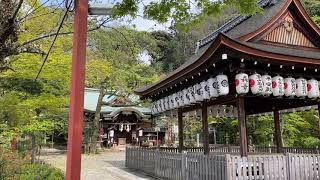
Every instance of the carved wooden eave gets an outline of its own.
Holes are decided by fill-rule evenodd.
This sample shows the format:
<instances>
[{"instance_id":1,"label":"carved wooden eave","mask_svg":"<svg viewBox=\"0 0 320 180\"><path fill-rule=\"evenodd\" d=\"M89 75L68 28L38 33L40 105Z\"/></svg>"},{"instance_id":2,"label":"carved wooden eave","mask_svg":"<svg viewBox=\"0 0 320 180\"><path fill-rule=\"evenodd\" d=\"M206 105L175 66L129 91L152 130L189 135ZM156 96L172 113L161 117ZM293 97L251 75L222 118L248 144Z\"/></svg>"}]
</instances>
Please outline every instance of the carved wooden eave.
<instances>
[{"instance_id":1,"label":"carved wooden eave","mask_svg":"<svg viewBox=\"0 0 320 180\"><path fill-rule=\"evenodd\" d=\"M255 31L247 34L239 38L241 41L250 42L257 42L261 40L270 41L276 41L274 44L280 43L289 45L310 47L313 48L317 47L318 49L320 46L320 28L313 21L307 13L305 9L299 0L287 0L285 4L279 12L267 23ZM296 38L296 41L290 40L292 38ZM286 40L284 36L288 36Z\"/></svg>"},{"instance_id":2,"label":"carved wooden eave","mask_svg":"<svg viewBox=\"0 0 320 180\"><path fill-rule=\"evenodd\" d=\"M233 27L224 33L220 32L213 32L215 39L202 40L203 44L197 53L188 61L176 70L171 73L165 78L154 84L136 90L135 92L143 98L153 98L157 99L156 97L163 94L167 91L172 91L182 88L185 81L192 80L194 76L201 80L200 74L204 72L216 74L220 69L224 69L230 65L224 64L220 67L216 67L214 70L210 69L209 72L207 68L220 61L223 53L227 54L234 60L239 60L243 58L256 61L263 63L282 64L289 67L290 66L313 68L320 68L320 29L311 19L306 12L299 0L278 0L280 4L270 5L266 11L268 18L261 16L257 18L247 18L241 22L235 25L233 21L229 25ZM257 28L246 28L248 24L254 24L258 26ZM265 21L262 24L259 20L259 18ZM249 33L248 29L252 30Z\"/></svg>"},{"instance_id":3,"label":"carved wooden eave","mask_svg":"<svg viewBox=\"0 0 320 180\"><path fill-rule=\"evenodd\" d=\"M293 17L292 17L291 13L288 13L285 17L278 22L278 26L273 29L272 29L259 41L267 43L268 42L277 45L278 43L286 45L297 46L301 46L311 48L315 48L316 46L315 45L310 38L305 35L302 30L299 29L299 25L296 25L296 24Z\"/></svg>"}]
</instances>

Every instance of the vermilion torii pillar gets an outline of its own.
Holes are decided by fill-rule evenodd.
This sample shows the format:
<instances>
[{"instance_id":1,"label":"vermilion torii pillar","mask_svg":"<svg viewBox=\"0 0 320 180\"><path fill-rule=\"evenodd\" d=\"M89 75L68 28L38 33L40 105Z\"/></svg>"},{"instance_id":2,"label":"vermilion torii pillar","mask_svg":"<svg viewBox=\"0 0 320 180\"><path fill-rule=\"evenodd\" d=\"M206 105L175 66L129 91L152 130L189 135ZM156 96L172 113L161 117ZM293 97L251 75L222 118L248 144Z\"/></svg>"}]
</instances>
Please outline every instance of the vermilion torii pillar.
<instances>
[{"instance_id":1,"label":"vermilion torii pillar","mask_svg":"<svg viewBox=\"0 0 320 180\"><path fill-rule=\"evenodd\" d=\"M69 180L79 180L81 172L81 163L82 141L83 121L84 99L84 92L85 70L86 53L87 31L88 4L88 0L76 0L76 9L74 21L73 49L72 62L72 77L71 84L70 107L69 115L68 138L67 158L66 179Z\"/></svg>"}]
</instances>

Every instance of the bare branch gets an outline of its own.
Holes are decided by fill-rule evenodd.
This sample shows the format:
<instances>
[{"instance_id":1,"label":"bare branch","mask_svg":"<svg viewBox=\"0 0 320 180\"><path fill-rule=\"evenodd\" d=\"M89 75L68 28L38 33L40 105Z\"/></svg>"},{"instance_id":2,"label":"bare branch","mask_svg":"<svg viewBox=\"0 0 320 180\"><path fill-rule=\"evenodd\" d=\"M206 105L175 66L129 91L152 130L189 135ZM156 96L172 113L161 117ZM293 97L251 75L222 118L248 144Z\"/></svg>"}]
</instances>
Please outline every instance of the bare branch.
<instances>
[{"instance_id":1,"label":"bare branch","mask_svg":"<svg viewBox=\"0 0 320 180\"><path fill-rule=\"evenodd\" d=\"M20 47L33 43L37 41L51 37L57 35L57 33L55 32L53 33L51 33L40 36L25 42L20 45ZM109 22L110 19L104 21L96 27L89 29L88 32L94 31L100 29L105 23ZM58 33L59 36L63 35L67 35L75 33L72 31L69 32L64 32Z\"/></svg>"},{"instance_id":2,"label":"bare branch","mask_svg":"<svg viewBox=\"0 0 320 180\"><path fill-rule=\"evenodd\" d=\"M22 53L26 53L35 54L45 55L46 53L40 49L35 47L26 47L28 48L22 47L24 48L18 48L17 51L18 54Z\"/></svg>"},{"instance_id":3,"label":"bare branch","mask_svg":"<svg viewBox=\"0 0 320 180\"><path fill-rule=\"evenodd\" d=\"M121 35L123 37L127 43L129 48L130 48L132 57L136 56L134 54L134 50L132 48L131 44L127 38L122 32L117 29L113 27L108 26L104 26L104 27L109 28L115 31Z\"/></svg>"},{"instance_id":4,"label":"bare branch","mask_svg":"<svg viewBox=\"0 0 320 180\"><path fill-rule=\"evenodd\" d=\"M13 20L15 20L21 7L23 3L23 0L20 0L16 9L11 18Z\"/></svg>"},{"instance_id":5,"label":"bare branch","mask_svg":"<svg viewBox=\"0 0 320 180\"><path fill-rule=\"evenodd\" d=\"M36 8L32 7L33 8L34 8L30 13L29 11L26 13L27 14L18 20L21 21L29 16L35 12L42 7L47 3L50 1L48 0L46 1L37 7Z\"/></svg>"},{"instance_id":6,"label":"bare branch","mask_svg":"<svg viewBox=\"0 0 320 180\"><path fill-rule=\"evenodd\" d=\"M36 12L36 11L42 7L44 7L44 5L48 2L50 1L48 0L47 0L32 11L29 13L28 13L17 21L22 22L24 21L22 20L26 20L28 18L28 21L29 20L37 18L43 16L51 14L55 14L55 13L61 6L65 1L66 0L64 0L60 3L51 11L46 13L40 14L36 16L34 16L30 18L29 19L28 17Z\"/></svg>"}]
</instances>

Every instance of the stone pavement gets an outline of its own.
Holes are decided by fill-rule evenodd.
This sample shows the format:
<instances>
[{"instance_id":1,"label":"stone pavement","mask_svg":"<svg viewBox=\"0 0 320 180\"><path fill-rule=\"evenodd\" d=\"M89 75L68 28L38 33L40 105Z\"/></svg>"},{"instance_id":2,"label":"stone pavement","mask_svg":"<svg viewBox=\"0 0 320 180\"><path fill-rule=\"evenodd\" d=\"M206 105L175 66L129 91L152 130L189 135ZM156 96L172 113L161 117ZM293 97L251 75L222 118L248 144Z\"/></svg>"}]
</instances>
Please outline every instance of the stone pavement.
<instances>
[{"instance_id":1,"label":"stone pavement","mask_svg":"<svg viewBox=\"0 0 320 180\"><path fill-rule=\"evenodd\" d=\"M81 171L81 179L84 180L153 180L153 178L141 172L137 172L129 169L125 167L125 152L123 151L117 152L111 151L107 151L97 155L82 155ZM54 153L45 153L41 155L40 159L47 163L52 165L65 171L66 163L66 154Z\"/></svg>"}]
</instances>

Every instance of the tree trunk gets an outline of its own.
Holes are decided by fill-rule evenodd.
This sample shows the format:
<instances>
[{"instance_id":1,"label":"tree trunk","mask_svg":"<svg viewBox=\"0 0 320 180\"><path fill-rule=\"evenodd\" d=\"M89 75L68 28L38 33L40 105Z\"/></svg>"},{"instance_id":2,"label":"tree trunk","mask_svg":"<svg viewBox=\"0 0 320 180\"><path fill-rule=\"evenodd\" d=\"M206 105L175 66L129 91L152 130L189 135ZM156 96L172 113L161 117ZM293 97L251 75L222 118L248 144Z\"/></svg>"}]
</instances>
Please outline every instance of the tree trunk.
<instances>
[{"instance_id":1,"label":"tree trunk","mask_svg":"<svg viewBox=\"0 0 320 180\"><path fill-rule=\"evenodd\" d=\"M106 92L106 80L104 80L101 84L101 86L100 91L96 108L95 116L93 122L93 131L91 140L91 144L90 153L97 153L97 139L99 135L99 124L101 108L102 108L103 98L105 96Z\"/></svg>"},{"instance_id":2,"label":"tree trunk","mask_svg":"<svg viewBox=\"0 0 320 180\"><path fill-rule=\"evenodd\" d=\"M36 138L34 134L32 134L31 137L31 163L33 164L35 162L36 152Z\"/></svg>"}]
</instances>

